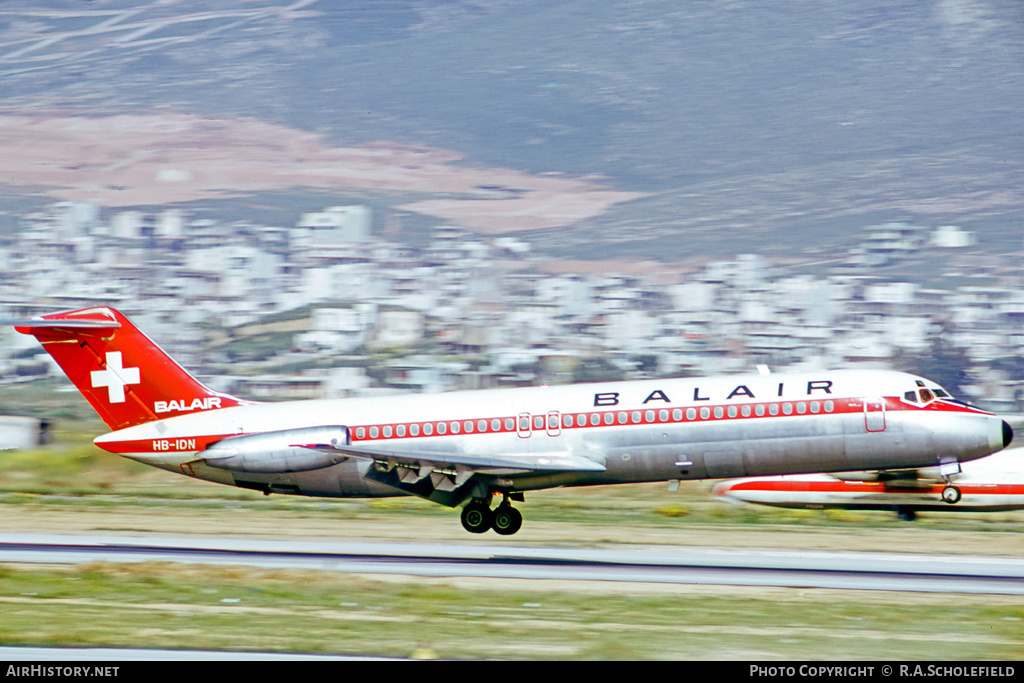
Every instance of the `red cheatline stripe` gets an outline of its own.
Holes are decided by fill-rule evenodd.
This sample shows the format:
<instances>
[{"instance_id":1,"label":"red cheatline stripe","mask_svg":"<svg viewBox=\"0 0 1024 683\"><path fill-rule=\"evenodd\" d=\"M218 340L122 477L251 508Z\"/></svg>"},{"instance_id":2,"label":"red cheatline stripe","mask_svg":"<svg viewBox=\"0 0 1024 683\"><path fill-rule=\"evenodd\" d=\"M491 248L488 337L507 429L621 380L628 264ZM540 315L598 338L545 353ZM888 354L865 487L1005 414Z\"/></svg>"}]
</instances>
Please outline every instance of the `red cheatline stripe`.
<instances>
[{"instance_id":1,"label":"red cheatline stripe","mask_svg":"<svg viewBox=\"0 0 1024 683\"><path fill-rule=\"evenodd\" d=\"M557 434L564 430L661 424L682 424L713 421L822 416L830 414L859 414L864 412L864 400L860 398L849 399L730 404L702 406L644 408L640 410L613 410L567 413L553 412L499 417L401 423L386 423L349 426L349 434L351 442L481 434L520 433L525 437L535 432ZM212 443L237 434L223 435L204 435L166 439L118 441L100 444L105 450L115 453L164 453L201 451ZM973 413L982 412L963 405L936 401L924 407L911 405L899 399L885 398L885 412L922 410Z\"/></svg>"}]
</instances>

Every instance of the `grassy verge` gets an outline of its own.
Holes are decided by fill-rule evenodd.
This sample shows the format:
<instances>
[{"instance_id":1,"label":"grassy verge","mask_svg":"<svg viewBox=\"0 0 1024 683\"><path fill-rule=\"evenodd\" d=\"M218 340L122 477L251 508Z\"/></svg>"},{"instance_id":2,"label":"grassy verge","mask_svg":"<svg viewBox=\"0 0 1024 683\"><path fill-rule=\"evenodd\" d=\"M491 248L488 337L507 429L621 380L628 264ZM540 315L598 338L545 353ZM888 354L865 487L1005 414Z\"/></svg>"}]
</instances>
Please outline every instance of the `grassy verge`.
<instances>
[{"instance_id":1,"label":"grassy verge","mask_svg":"<svg viewBox=\"0 0 1024 683\"><path fill-rule=\"evenodd\" d=\"M502 583L449 580L376 580L358 576L308 571L281 571L161 564L121 565L96 564L63 571L0 570L0 643L15 645L138 647L346 654L403 657L530 659L848 659L1003 660L1024 657L1021 633L1024 605L994 598L946 599L924 596L818 590L578 585L542 581Z\"/></svg>"}]
</instances>

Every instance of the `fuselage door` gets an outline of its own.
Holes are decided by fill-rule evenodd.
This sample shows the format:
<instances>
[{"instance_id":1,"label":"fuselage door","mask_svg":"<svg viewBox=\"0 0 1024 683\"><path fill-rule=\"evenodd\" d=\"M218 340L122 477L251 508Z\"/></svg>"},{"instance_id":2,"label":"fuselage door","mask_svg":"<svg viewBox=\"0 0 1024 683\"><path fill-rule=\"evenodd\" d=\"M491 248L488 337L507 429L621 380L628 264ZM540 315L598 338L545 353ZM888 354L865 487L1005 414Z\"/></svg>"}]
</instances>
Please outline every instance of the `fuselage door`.
<instances>
[{"instance_id":1,"label":"fuselage door","mask_svg":"<svg viewBox=\"0 0 1024 683\"><path fill-rule=\"evenodd\" d=\"M532 427L531 414L526 412L519 414L517 421L517 433L520 438L529 438L532 433Z\"/></svg>"},{"instance_id":2,"label":"fuselage door","mask_svg":"<svg viewBox=\"0 0 1024 683\"><path fill-rule=\"evenodd\" d=\"M546 428L548 436L559 436L561 429L561 415L559 411L551 411L547 413Z\"/></svg>"},{"instance_id":3,"label":"fuselage door","mask_svg":"<svg viewBox=\"0 0 1024 683\"><path fill-rule=\"evenodd\" d=\"M867 432L880 432L884 431L886 427L885 416L885 400L882 398L870 398L865 400L864 404L865 420L865 424Z\"/></svg>"}]
</instances>

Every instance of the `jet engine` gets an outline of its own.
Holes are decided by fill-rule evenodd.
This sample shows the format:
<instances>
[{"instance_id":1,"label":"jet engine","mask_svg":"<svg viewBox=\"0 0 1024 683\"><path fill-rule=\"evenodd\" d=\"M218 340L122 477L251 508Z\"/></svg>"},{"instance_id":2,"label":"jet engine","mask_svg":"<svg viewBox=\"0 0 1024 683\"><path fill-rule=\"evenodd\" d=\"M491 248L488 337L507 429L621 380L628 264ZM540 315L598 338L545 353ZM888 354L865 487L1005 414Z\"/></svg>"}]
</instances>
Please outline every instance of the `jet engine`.
<instances>
[{"instance_id":1,"label":"jet engine","mask_svg":"<svg viewBox=\"0 0 1024 683\"><path fill-rule=\"evenodd\" d=\"M346 445L348 441L347 427L341 426L321 426L317 427L277 431L230 437L210 445L201 455L209 466L236 472L263 473L278 473L301 472L325 468L347 460L347 455L331 452L332 448Z\"/></svg>"}]
</instances>

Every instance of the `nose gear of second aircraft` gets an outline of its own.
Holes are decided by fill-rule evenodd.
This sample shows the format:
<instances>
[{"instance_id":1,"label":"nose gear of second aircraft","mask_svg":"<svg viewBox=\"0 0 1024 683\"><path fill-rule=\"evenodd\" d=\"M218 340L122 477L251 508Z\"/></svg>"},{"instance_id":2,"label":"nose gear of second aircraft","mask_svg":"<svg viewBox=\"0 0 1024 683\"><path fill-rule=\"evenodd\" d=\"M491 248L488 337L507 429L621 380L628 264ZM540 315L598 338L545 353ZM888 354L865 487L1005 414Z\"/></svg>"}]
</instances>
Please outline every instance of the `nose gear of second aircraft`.
<instances>
[{"instance_id":1,"label":"nose gear of second aircraft","mask_svg":"<svg viewBox=\"0 0 1024 683\"><path fill-rule=\"evenodd\" d=\"M475 499L465 506L461 514L461 521L464 528L471 533L484 533L491 529L501 535L511 535L517 532L521 527L523 519L522 514L515 508L510 505L507 496L496 509L491 510L485 500Z\"/></svg>"},{"instance_id":2,"label":"nose gear of second aircraft","mask_svg":"<svg viewBox=\"0 0 1024 683\"><path fill-rule=\"evenodd\" d=\"M944 501L949 504L956 504L961 498L961 493L959 489L951 484L948 484L942 491L941 496Z\"/></svg>"}]
</instances>

